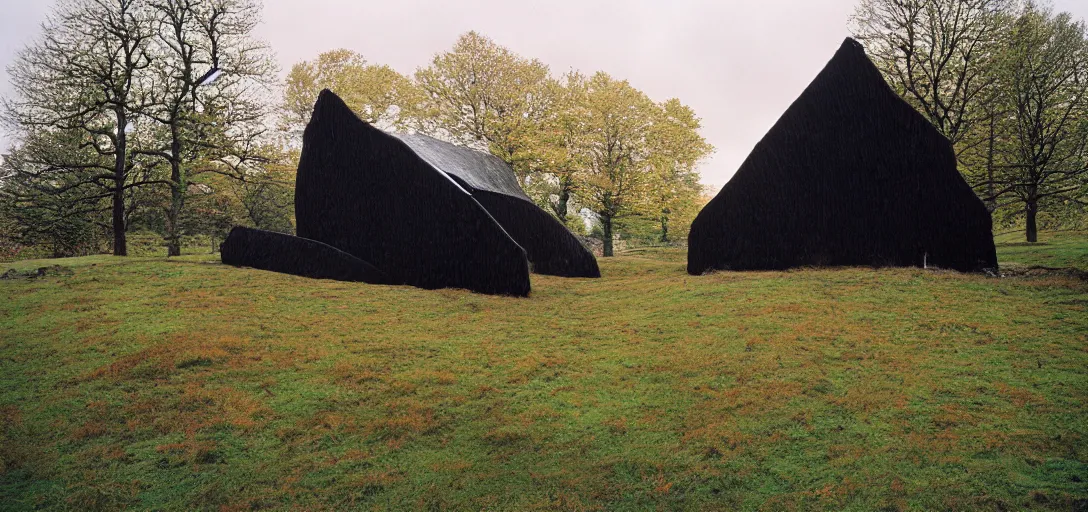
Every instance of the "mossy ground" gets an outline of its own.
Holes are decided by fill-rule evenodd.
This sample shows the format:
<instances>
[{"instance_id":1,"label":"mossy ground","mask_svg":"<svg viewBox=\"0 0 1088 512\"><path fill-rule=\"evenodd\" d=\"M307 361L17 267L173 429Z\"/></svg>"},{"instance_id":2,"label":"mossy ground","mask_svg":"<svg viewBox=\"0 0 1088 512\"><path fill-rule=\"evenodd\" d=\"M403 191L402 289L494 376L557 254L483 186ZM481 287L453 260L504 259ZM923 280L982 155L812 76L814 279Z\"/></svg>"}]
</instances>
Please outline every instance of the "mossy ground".
<instances>
[{"instance_id":1,"label":"mossy ground","mask_svg":"<svg viewBox=\"0 0 1088 512\"><path fill-rule=\"evenodd\" d=\"M1088 283L1065 274L1003 279L915 269L840 269L686 275L683 252L649 249L602 261L601 280L570 280L533 275L533 297L522 299L313 280L221 265L211 256L124 259L97 257L0 265L26 269L58 263L73 268L74 275L0 281L0 508L99 510L403 509L586 510L702 509L717 510L965 510L1074 509L1088 504ZM1000 261L1023 265L1085 264L1088 236L1071 233L1040 246L1000 245Z\"/></svg>"}]
</instances>

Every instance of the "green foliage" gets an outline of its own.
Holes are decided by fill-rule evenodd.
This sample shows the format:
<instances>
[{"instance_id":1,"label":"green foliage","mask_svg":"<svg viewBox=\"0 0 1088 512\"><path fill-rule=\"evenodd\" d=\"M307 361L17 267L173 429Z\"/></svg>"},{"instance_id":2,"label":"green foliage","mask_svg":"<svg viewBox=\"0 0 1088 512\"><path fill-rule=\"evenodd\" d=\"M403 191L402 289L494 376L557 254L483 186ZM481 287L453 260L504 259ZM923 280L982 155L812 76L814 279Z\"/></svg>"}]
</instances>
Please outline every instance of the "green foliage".
<instances>
[{"instance_id":1,"label":"green foliage","mask_svg":"<svg viewBox=\"0 0 1088 512\"><path fill-rule=\"evenodd\" d=\"M601 226L605 256L611 256L614 229L623 226L623 218L629 216L656 220L660 241L669 241L669 228L686 219L685 232L694 216L695 204L702 192L695 166L714 149L698 133L700 122L692 110L675 99L658 105L627 82L616 80L604 73L598 73L588 79L573 74L568 76L568 88L582 91L577 117L578 131L569 149L584 166L575 172L574 187L582 204L597 215ZM627 226L644 224L632 220Z\"/></svg>"},{"instance_id":2,"label":"green foliage","mask_svg":"<svg viewBox=\"0 0 1088 512\"><path fill-rule=\"evenodd\" d=\"M242 224L265 230L292 234L294 230L294 188L295 170L284 166L269 166L264 173L250 175L244 180L229 183L233 194L241 208L243 220Z\"/></svg>"},{"instance_id":3,"label":"green foliage","mask_svg":"<svg viewBox=\"0 0 1088 512\"><path fill-rule=\"evenodd\" d=\"M0 257L12 259L25 252L24 247L38 246L39 250L30 252L56 257L77 256L97 253L109 249L108 232L109 220L107 214L108 204L94 180L99 171L94 169L71 169L64 166L69 162L93 162L98 155L80 145L81 134L74 130L33 132L24 138L23 144L7 155L0 164L0 234L8 248Z\"/></svg>"},{"instance_id":4,"label":"green foliage","mask_svg":"<svg viewBox=\"0 0 1088 512\"><path fill-rule=\"evenodd\" d=\"M31 165L18 165L17 170L33 178L45 171L66 185L58 190L65 193L82 193L75 199L80 202L109 198L113 213L110 218L114 254L126 255L125 237L127 206L126 198L134 189L155 184L146 163L134 149L140 136L129 136L136 126L137 106L141 99L140 76L150 65L152 51L148 45L155 32L151 18L145 15L146 4L135 0L100 1L88 0L72 0L58 3L42 27L42 34L34 43L21 51L8 71L16 97L4 101L3 117L25 142L18 150ZM59 152L35 142L56 136L75 142L62 146L67 150ZM48 187L36 187L38 191L45 192Z\"/></svg>"},{"instance_id":5,"label":"green foliage","mask_svg":"<svg viewBox=\"0 0 1088 512\"><path fill-rule=\"evenodd\" d=\"M699 181L699 175L696 168L702 159L712 153L714 148L698 134L701 123L693 110L676 99L671 99L661 105L653 128L648 135L648 143L651 149L651 182L644 209L657 217L660 229L660 242L667 242L675 238L685 239L692 222L705 202L702 198L706 191Z\"/></svg>"},{"instance_id":6,"label":"green foliage","mask_svg":"<svg viewBox=\"0 0 1088 512\"><path fill-rule=\"evenodd\" d=\"M58 254L98 252L102 243L86 243L105 229L112 233L114 254L127 254L126 232L133 227L160 231L176 255L184 238L223 219L200 219L200 213L184 206L191 193L201 198L215 192L200 188L199 175L214 174L239 179L262 172L261 166L276 157L266 131L268 86L274 81L275 68L266 47L250 35L259 21L260 3L249 0L70 0L56 4L40 38L21 52L8 72L16 94L4 102L3 120L16 132L18 143L5 158L9 179L0 181L0 196L8 198L17 214L22 244L59 246ZM212 67L222 72L216 81L201 81Z\"/></svg>"},{"instance_id":7,"label":"green foliage","mask_svg":"<svg viewBox=\"0 0 1088 512\"><path fill-rule=\"evenodd\" d=\"M488 150L511 165L522 180L539 169L546 148L545 133L547 121L553 114L558 85L550 76L548 67L538 60L525 58L475 32L469 32L459 37L451 50L436 55L429 66L418 70L414 81L422 92L421 102L411 112L415 126L420 130L447 138L463 145Z\"/></svg>"},{"instance_id":8,"label":"green foliage","mask_svg":"<svg viewBox=\"0 0 1088 512\"><path fill-rule=\"evenodd\" d=\"M368 64L361 55L344 49L323 53L315 60L296 64L288 78L283 120L286 126L301 127L309 117L311 105L321 87L337 91L364 120L388 127L417 130L455 143L488 151L510 164L530 198L565 224L581 232L581 210L592 210L610 233L613 220L630 214L656 218L659 240L683 235L695 214L702 192L696 167L713 149L698 133L700 121L691 108L674 99L658 104L628 83L600 72L588 77L573 71L556 80L543 62L518 55L478 32L469 32L459 37L450 50L438 54L410 80L385 67Z\"/></svg>"},{"instance_id":9,"label":"green foliage","mask_svg":"<svg viewBox=\"0 0 1088 512\"><path fill-rule=\"evenodd\" d=\"M997 195L1021 207L1026 221L1028 241L1034 242L1038 214L1042 208L1056 207L1062 210L1054 218L1080 210L1067 207L1073 204L1083 207L1088 177L1088 35L1083 21L1074 21L1068 13L1054 14L1051 10L1028 3L1013 22L1008 36L1009 48L1003 53L998 71L1000 89L997 100L1007 115L998 122L1000 131L1009 140L997 146L997 164L994 179Z\"/></svg>"},{"instance_id":10,"label":"green foliage","mask_svg":"<svg viewBox=\"0 0 1088 512\"><path fill-rule=\"evenodd\" d=\"M6 510L193 509L783 510L1072 510L1088 499L1085 383L1088 289L1083 281L1059 274L1003 279L915 269L840 269L686 275L683 251L652 249L602 261L603 280L575 280L535 276L533 297L522 299L313 280L219 265L213 257L131 258L94 257L18 264L20 271L60 263L74 270L73 276L0 281L0 453L0 500ZM1044 262L1053 246L1010 247L1000 244L1000 261ZM1064 238L1062 253L1088 254L1084 233Z\"/></svg>"},{"instance_id":11,"label":"green foliage","mask_svg":"<svg viewBox=\"0 0 1088 512\"><path fill-rule=\"evenodd\" d=\"M1033 241L1038 227L1048 228L1077 226L1084 221L1088 174L1088 43L1084 22L1075 20L1067 13L1056 13L1046 4L1005 0L862 0L852 18L854 35L866 43L868 53L897 92L931 121L953 144L963 175L993 212L997 224L1017 223L1025 227L1027 241Z\"/></svg>"},{"instance_id":12,"label":"green foliage","mask_svg":"<svg viewBox=\"0 0 1088 512\"><path fill-rule=\"evenodd\" d=\"M365 121L387 127L402 125L402 112L420 102L419 93L411 81L388 66L369 64L361 54L345 49L323 52L316 59L295 64L287 76L281 118L282 125L297 141L310 117L316 99L321 90L328 89L336 93Z\"/></svg>"}]
</instances>

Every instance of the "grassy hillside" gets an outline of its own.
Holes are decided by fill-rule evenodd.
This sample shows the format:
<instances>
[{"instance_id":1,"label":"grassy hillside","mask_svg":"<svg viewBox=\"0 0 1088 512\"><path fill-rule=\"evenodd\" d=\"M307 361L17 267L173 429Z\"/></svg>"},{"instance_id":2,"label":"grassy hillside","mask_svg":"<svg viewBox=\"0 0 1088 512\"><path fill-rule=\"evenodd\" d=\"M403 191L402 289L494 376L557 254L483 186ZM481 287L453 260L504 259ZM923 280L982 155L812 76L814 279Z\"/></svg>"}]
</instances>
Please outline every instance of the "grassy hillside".
<instances>
[{"instance_id":1,"label":"grassy hillside","mask_svg":"<svg viewBox=\"0 0 1088 512\"><path fill-rule=\"evenodd\" d=\"M123 259L97 257L58 261L72 273L0 282L0 509L37 509L458 509L965 510L1074 509L1088 504L1088 283L1062 272L1003 279L920 270L845 269L686 275L682 252L647 249L602 262L602 280L569 280L533 275L533 297L521 299L312 280L220 265L209 257ZM1088 243L1073 236L1069 245L1000 246L1002 261L1025 266L1083 262ZM34 269L43 262L21 262L17 269Z\"/></svg>"}]
</instances>

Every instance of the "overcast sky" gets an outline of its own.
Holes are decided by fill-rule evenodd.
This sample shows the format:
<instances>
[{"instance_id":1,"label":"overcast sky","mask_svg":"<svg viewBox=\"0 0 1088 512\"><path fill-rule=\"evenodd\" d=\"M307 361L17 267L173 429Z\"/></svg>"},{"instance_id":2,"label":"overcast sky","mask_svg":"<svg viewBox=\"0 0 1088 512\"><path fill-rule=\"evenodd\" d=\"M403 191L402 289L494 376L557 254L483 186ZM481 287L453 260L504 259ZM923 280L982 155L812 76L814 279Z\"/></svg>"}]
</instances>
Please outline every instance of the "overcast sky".
<instances>
[{"instance_id":1,"label":"overcast sky","mask_svg":"<svg viewBox=\"0 0 1088 512\"><path fill-rule=\"evenodd\" d=\"M703 134L718 150L701 169L704 183L719 188L730 178L752 148L828 60L848 33L848 18L858 0L615 0L459 0L265 0L264 23L257 35L271 44L284 72L295 62L312 58L323 51L342 47L360 52L371 62L388 64L406 75L427 64L435 53L449 49L459 34L474 29L525 56L543 60L556 76L573 68L589 73L600 70L629 81L659 102L674 96L693 107L703 121ZM0 67L7 69L16 52L33 40L53 2L49 0L0 0ZM1078 19L1088 18L1088 0L1055 0L1056 9L1072 12ZM5 75L0 94L10 94ZM0 147L7 148L7 140L0 133Z\"/></svg>"}]
</instances>

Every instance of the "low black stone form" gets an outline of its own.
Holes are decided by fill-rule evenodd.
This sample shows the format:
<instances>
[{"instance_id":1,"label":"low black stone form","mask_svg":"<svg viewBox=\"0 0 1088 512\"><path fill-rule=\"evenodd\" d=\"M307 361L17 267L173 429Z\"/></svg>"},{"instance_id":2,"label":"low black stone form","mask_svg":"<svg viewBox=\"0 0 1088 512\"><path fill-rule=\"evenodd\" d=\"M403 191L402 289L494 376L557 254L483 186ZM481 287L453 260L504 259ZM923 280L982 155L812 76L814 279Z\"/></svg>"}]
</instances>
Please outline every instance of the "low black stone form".
<instances>
[{"instance_id":1,"label":"low black stone form","mask_svg":"<svg viewBox=\"0 0 1088 512\"><path fill-rule=\"evenodd\" d=\"M402 141L363 122L332 92L322 91L304 135L304 144L296 180L297 235L327 244L361 258L385 272L394 284L407 284L427 289L464 288L481 293L526 296L530 293L529 266L525 252L468 192L446 175L435 170Z\"/></svg>"},{"instance_id":2,"label":"low black stone form","mask_svg":"<svg viewBox=\"0 0 1088 512\"><path fill-rule=\"evenodd\" d=\"M775 124L720 193L700 213L692 225L689 240L688 272L694 275L717 269L748 270L783 269L802 266L928 266L966 271L997 269L990 214L958 172L952 145L927 120L893 92L857 42L848 38L824 69Z\"/></svg>"},{"instance_id":3,"label":"low black stone form","mask_svg":"<svg viewBox=\"0 0 1088 512\"><path fill-rule=\"evenodd\" d=\"M491 154L452 144L419 134L395 134L420 157L440 172L446 173L473 196L526 252L534 273L566 277L599 278L600 272L596 259L567 228L539 207L525 194L512 170L505 162Z\"/></svg>"},{"instance_id":4,"label":"low black stone form","mask_svg":"<svg viewBox=\"0 0 1088 512\"><path fill-rule=\"evenodd\" d=\"M227 238L220 246L222 263L312 278L380 284L387 284L389 280L384 273L363 260L323 243L290 235L237 226L233 228Z\"/></svg>"}]
</instances>

